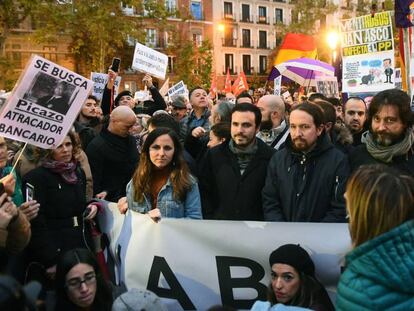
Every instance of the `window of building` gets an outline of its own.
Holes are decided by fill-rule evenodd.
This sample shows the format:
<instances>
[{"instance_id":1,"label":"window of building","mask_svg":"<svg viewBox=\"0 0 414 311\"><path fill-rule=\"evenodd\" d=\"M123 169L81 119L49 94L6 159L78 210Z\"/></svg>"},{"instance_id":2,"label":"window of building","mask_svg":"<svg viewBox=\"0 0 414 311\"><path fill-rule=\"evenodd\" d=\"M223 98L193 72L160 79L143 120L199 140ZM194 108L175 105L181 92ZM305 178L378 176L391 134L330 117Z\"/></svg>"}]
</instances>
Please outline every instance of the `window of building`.
<instances>
[{"instance_id":1,"label":"window of building","mask_svg":"<svg viewBox=\"0 0 414 311\"><path fill-rule=\"evenodd\" d=\"M259 31L259 48L266 49L267 47L267 32L265 31Z\"/></svg>"},{"instance_id":2,"label":"window of building","mask_svg":"<svg viewBox=\"0 0 414 311\"><path fill-rule=\"evenodd\" d=\"M251 40L250 35L250 30L248 29L242 29L242 46L244 47L248 47L252 46L250 44Z\"/></svg>"},{"instance_id":3,"label":"window of building","mask_svg":"<svg viewBox=\"0 0 414 311\"><path fill-rule=\"evenodd\" d=\"M242 21L245 22L251 22L250 11L250 6L246 4L242 4Z\"/></svg>"},{"instance_id":4,"label":"window of building","mask_svg":"<svg viewBox=\"0 0 414 311\"><path fill-rule=\"evenodd\" d=\"M176 1L174 0L165 0L165 6L167 11L171 13L174 12L175 12L176 8Z\"/></svg>"},{"instance_id":5,"label":"window of building","mask_svg":"<svg viewBox=\"0 0 414 311\"><path fill-rule=\"evenodd\" d=\"M265 74L267 69L267 56L261 55L259 57L259 73L261 74Z\"/></svg>"},{"instance_id":6,"label":"window of building","mask_svg":"<svg viewBox=\"0 0 414 311\"><path fill-rule=\"evenodd\" d=\"M234 71L233 54L225 54L225 68L224 72L227 72L227 68L229 68L231 74L232 73L233 75Z\"/></svg>"},{"instance_id":7,"label":"window of building","mask_svg":"<svg viewBox=\"0 0 414 311\"><path fill-rule=\"evenodd\" d=\"M148 28L146 30L146 42L145 42L147 46L152 47L156 47L157 38L156 29Z\"/></svg>"},{"instance_id":8,"label":"window of building","mask_svg":"<svg viewBox=\"0 0 414 311\"><path fill-rule=\"evenodd\" d=\"M125 81L124 84L124 89L130 91L133 95L137 90L137 86L135 81Z\"/></svg>"},{"instance_id":9,"label":"window of building","mask_svg":"<svg viewBox=\"0 0 414 311\"><path fill-rule=\"evenodd\" d=\"M248 75L252 74L251 73L251 56L249 55L243 55L242 57L243 69L244 73Z\"/></svg>"},{"instance_id":10,"label":"window of building","mask_svg":"<svg viewBox=\"0 0 414 311\"><path fill-rule=\"evenodd\" d=\"M233 17L233 12L232 7L233 7L231 2L224 2L224 16L225 18L229 18L232 19Z\"/></svg>"},{"instance_id":11,"label":"window of building","mask_svg":"<svg viewBox=\"0 0 414 311\"><path fill-rule=\"evenodd\" d=\"M278 23L283 23L283 9L276 8L275 11L275 22Z\"/></svg>"},{"instance_id":12,"label":"window of building","mask_svg":"<svg viewBox=\"0 0 414 311\"><path fill-rule=\"evenodd\" d=\"M193 0L191 2L191 13L193 17L193 19L198 20L202 20L203 18L202 12L202 8L201 1Z\"/></svg>"},{"instance_id":13,"label":"window of building","mask_svg":"<svg viewBox=\"0 0 414 311\"><path fill-rule=\"evenodd\" d=\"M266 23L267 21L267 8L262 6L259 6L259 18L258 22L262 23Z\"/></svg>"},{"instance_id":14,"label":"window of building","mask_svg":"<svg viewBox=\"0 0 414 311\"><path fill-rule=\"evenodd\" d=\"M134 15L135 11L133 6L128 5L123 2L121 2L122 12L126 15L130 16Z\"/></svg>"},{"instance_id":15,"label":"window of building","mask_svg":"<svg viewBox=\"0 0 414 311\"><path fill-rule=\"evenodd\" d=\"M174 56L168 56L168 67L167 69L168 73L172 73L174 72L174 68L175 58Z\"/></svg>"},{"instance_id":16,"label":"window of building","mask_svg":"<svg viewBox=\"0 0 414 311\"><path fill-rule=\"evenodd\" d=\"M57 47L55 46L44 46L43 49L45 52L44 54L43 52L44 58L45 58L51 61L56 62L57 62Z\"/></svg>"},{"instance_id":17,"label":"window of building","mask_svg":"<svg viewBox=\"0 0 414 311\"><path fill-rule=\"evenodd\" d=\"M197 33L193 33L193 43L198 47L200 47L202 44L202 34Z\"/></svg>"}]
</instances>

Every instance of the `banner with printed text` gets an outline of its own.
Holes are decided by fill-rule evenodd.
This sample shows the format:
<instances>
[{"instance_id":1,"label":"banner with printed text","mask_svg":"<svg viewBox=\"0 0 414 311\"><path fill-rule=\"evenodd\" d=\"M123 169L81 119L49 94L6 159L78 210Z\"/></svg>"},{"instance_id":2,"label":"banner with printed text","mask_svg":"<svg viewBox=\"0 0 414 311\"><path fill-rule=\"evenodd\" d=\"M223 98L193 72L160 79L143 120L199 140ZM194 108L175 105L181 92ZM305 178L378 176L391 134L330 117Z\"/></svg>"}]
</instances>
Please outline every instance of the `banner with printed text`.
<instances>
[{"instance_id":1,"label":"banner with printed text","mask_svg":"<svg viewBox=\"0 0 414 311\"><path fill-rule=\"evenodd\" d=\"M160 79L165 80L165 77L168 64L168 56L146 46L139 43L136 43L132 64L132 68L141 72L151 75Z\"/></svg>"},{"instance_id":2,"label":"banner with printed text","mask_svg":"<svg viewBox=\"0 0 414 311\"><path fill-rule=\"evenodd\" d=\"M395 78L394 42L393 37L391 11L377 13L373 16L367 15L341 21L340 25L341 47L343 66L343 72L342 91L355 93L362 92L376 92L388 89L394 88Z\"/></svg>"},{"instance_id":3,"label":"banner with printed text","mask_svg":"<svg viewBox=\"0 0 414 311\"><path fill-rule=\"evenodd\" d=\"M270 281L270 270L268 259L271 252L279 246L290 243L299 244L309 252L316 266L317 277L326 287L330 295L334 297L342 266L344 254L350 250L350 238L347 224L295 223L280 223L233 221L192 220L188 219L163 219L158 223L153 222L149 216L130 211L125 215L119 214L116 204L112 203L99 214L100 227L110 240L110 249L115 259L119 279L129 288L145 288L154 292L163 299L169 310L205 310L214 305L227 305L239 310L249 310L255 300L266 300L266 289Z\"/></svg>"},{"instance_id":4,"label":"banner with printed text","mask_svg":"<svg viewBox=\"0 0 414 311\"><path fill-rule=\"evenodd\" d=\"M80 75L39 56L35 55L30 60L0 114L0 136L24 142L46 149L54 149L62 142L71 127L93 86L93 82Z\"/></svg>"}]
</instances>

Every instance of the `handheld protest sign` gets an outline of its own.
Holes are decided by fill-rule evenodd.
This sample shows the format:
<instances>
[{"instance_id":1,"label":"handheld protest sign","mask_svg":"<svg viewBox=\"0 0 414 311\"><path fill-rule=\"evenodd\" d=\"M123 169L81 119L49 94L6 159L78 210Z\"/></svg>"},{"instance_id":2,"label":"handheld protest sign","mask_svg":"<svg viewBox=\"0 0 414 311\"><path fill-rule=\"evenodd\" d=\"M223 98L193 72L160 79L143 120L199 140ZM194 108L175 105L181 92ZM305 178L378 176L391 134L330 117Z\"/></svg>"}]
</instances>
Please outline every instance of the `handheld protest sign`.
<instances>
[{"instance_id":1,"label":"handheld protest sign","mask_svg":"<svg viewBox=\"0 0 414 311\"><path fill-rule=\"evenodd\" d=\"M169 89L168 90L167 94L171 97L175 95L182 95L186 93L186 87L183 81L183 79L176 84L174 85Z\"/></svg>"},{"instance_id":2,"label":"handheld protest sign","mask_svg":"<svg viewBox=\"0 0 414 311\"><path fill-rule=\"evenodd\" d=\"M100 101L102 99L105 87L108 81L108 74L95 72L91 72L91 79L94 83L92 94L94 96ZM114 87L114 97L118 96L119 87L121 83L121 79L123 79L119 76L117 76L115 80Z\"/></svg>"},{"instance_id":3,"label":"handheld protest sign","mask_svg":"<svg viewBox=\"0 0 414 311\"><path fill-rule=\"evenodd\" d=\"M165 77L168 64L168 56L139 43L136 43L134 55L133 57L132 68L141 72L150 74L152 76L165 80Z\"/></svg>"},{"instance_id":4,"label":"handheld protest sign","mask_svg":"<svg viewBox=\"0 0 414 311\"><path fill-rule=\"evenodd\" d=\"M22 74L11 95L8 99L0 114L0 136L28 143L44 149L54 149L62 142L73 123L92 88L93 82L80 75L39 56L35 55L31 59Z\"/></svg>"}]
</instances>

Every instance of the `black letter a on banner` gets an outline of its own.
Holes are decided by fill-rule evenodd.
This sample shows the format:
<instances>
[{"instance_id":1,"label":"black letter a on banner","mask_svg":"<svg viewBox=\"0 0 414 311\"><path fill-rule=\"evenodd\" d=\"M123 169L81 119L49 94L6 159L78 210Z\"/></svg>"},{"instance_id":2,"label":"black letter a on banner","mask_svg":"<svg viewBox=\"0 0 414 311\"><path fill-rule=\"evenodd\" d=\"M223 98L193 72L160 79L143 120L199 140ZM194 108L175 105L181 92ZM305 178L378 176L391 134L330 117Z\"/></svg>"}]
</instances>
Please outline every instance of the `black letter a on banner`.
<instances>
[{"instance_id":1,"label":"black letter a on banner","mask_svg":"<svg viewBox=\"0 0 414 311\"><path fill-rule=\"evenodd\" d=\"M262 266L255 261L245 258L221 256L216 256L216 260L219 282L221 297L223 305L231 306L237 309L250 309L256 300L266 300L266 294L267 288L259 281L265 276L265 272ZM242 300L235 300L233 294L233 288L254 288L258 293L258 298L250 300L246 299ZM236 267L245 267L250 269L252 273L250 277L244 278L231 277L230 267Z\"/></svg>"},{"instance_id":2,"label":"black letter a on banner","mask_svg":"<svg viewBox=\"0 0 414 311\"><path fill-rule=\"evenodd\" d=\"M159 296L165 298L176 299L181 305L184 310L195 310L195 307L187 295L175 276L173 272L166 261L163 257L154 256L154 258L149 276L148 284L147 289L153 292ZM161 275L161 272L164 277L170 288L171 289L163 288L158 286Z\"/></svg>"}]
</instances>

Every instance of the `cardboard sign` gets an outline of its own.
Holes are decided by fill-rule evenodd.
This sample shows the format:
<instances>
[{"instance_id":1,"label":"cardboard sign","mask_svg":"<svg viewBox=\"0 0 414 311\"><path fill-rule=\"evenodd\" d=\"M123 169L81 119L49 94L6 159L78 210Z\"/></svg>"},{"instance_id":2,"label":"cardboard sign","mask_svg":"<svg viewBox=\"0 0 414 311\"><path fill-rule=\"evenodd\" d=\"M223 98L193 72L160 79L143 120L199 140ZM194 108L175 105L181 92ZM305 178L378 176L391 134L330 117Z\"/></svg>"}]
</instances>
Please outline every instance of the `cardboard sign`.
<instances>
[{"instance_id":1,"label":"cardboard sign","mask_svg":"<svg viewBox=\"0 0 414 311\"><path fill-rule=\"evenodd\" d=\"M316 90L317 92L322 94L329 98L330 97L340 98L339 97L339 93L338 82L336 77L322 77L324 78L320 78L316 79Z\"/></svg>"},{"instance_id":2,"label":"cardboard sign","mask_svg":"<svg viewBox=\"0 0 414 311\"><path fill-rule=\"evenodd\" d=\"M343 79L342 88L344 92L376 92L388 89L394 88L395 78L394 43L393 36L391 12L377 12L374 17L367 15L341 21L341 39L343 66Z\"/></svg>"},{"instance_id":3,"label":"cardboard sign","mask_svg":"<svg viewBox=\"0 0 414 311\"><path fill-rule=\"evenodd\" d=\"M168 90L167 94L169 95L167 96L180 95L185 94L187 89L183 81L181 79L181 81L174 85L169 89Z\"/></svg>"},{"instance_id":4,"label":"cardboard sign","mask_svg":"<svg viewBox=\"0 0 414 311\"><path fill-rule=\"evenodd\" d=\"M281 94L281 87L282 77L281 75L277 77L274 80L274 95L280 96Z\"/></svg>"},{"instance_id":5,"label":"cardboard sign","mask_svg":"<svg viewBox=\"0 0 414 311\"><path fill-rule=\"evenodd\" d=\"M134 55L133 59L132 68L139 71L150 74L152 76L159 78L163 80L165 79L166 72L168 64L168 56L139 43L136 43Z\"/></svg>"},{"instance_id":6,"label":"cardboard sign","mask_svg":"<svg viewBox=\"0 0 414 311\"><path fill-rule=\"evenodd\" d=\"M94 96L101 102L104 91L105 85L107 84L108 80L108 75L104 73L91 72L91 79L94 83L92 94ZM114 84L114 99L118 94L118 92L122 77L118 76L117 77Z\"/></svg>"},{"instance_id":7,"label":"cardboard sign","mask_svg":"<svg viewBox=\"0 0 414 311\"><path fill-rule=\"evenodd\" d=\"M80 75L39 56L35 55L31 59L22 74L11 95L8 99L0 115L0 136L28 143L46 149L53 149L60 145L71 127L93 86L93 82Z\"/></svg>"}]
</instances>

